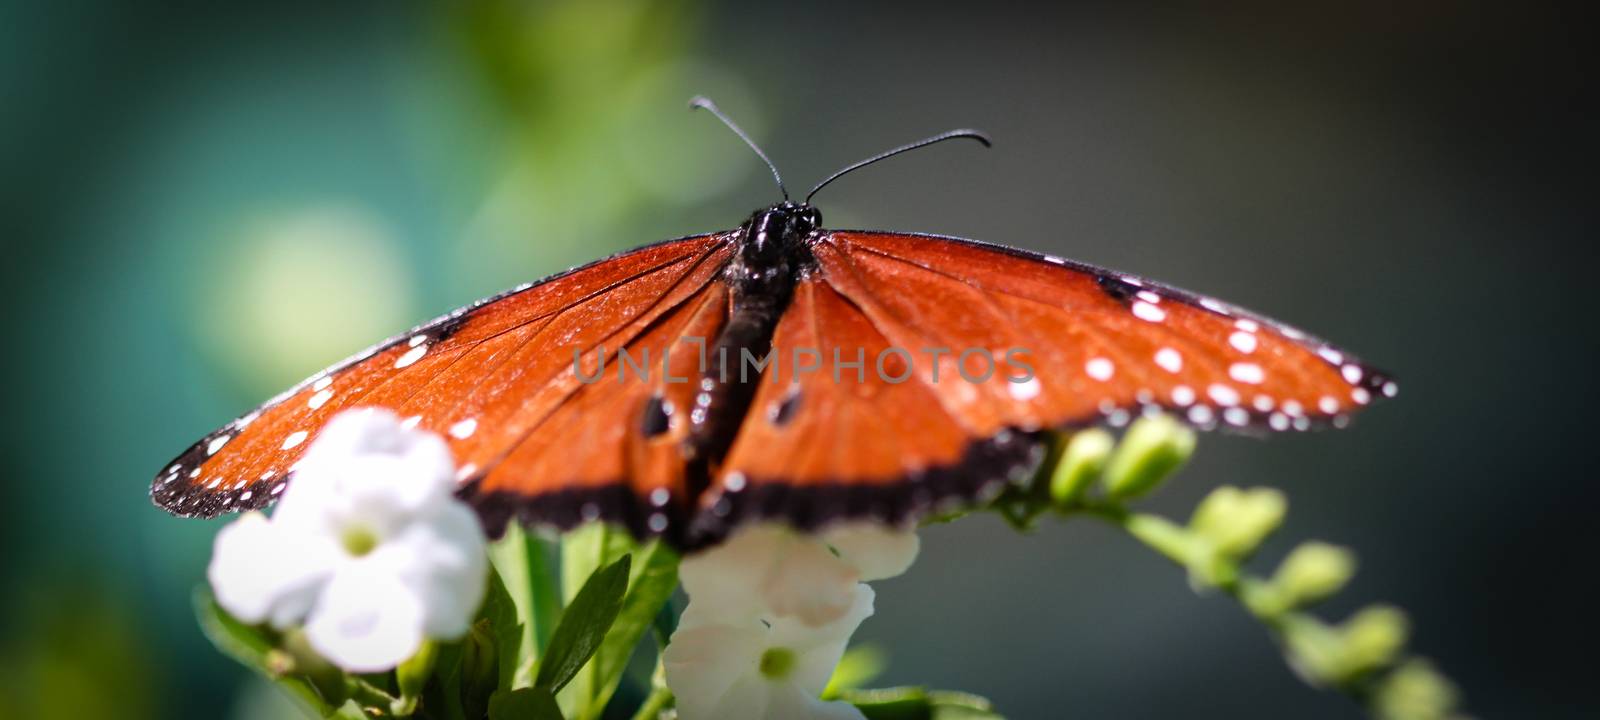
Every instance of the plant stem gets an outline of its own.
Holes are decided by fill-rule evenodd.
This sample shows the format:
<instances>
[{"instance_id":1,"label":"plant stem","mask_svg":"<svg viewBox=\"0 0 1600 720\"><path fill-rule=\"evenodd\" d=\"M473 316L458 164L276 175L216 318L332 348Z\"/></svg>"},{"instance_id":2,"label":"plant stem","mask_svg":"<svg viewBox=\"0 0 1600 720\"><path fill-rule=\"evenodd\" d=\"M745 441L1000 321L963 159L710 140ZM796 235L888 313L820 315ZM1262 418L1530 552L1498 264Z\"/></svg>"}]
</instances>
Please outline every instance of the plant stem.
<instances>
[{"instance_id":1,"label":"plant stem","mask_svg":"<svg viewBox=\"0 0 1600 720\"><path fill-rule=\"evenodd\" d=\"M400 700L359 678L351 676L347 684L350 698L363 708L379 708L385 713L395 713L400 706Z\"/></svg>"},{"instance_id":2,"label":"plant stem","mask_svg":"<svg viewBox=\"0 0 1600 720\"><path fill-rule=\"evenodd\" d=\"M656 685L650 694L633 717L633 720L657 720L663 711L669 707L674 698L673 694L664 686Z\"/></svg>"}]
</instances>

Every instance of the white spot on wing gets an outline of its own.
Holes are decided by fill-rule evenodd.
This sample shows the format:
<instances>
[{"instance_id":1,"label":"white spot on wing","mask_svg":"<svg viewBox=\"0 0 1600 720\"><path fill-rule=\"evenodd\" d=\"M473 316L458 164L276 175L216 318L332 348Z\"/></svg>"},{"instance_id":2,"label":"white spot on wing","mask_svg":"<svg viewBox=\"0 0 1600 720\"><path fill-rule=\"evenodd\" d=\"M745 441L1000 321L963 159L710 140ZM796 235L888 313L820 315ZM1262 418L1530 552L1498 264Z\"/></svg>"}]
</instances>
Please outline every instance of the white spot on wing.
<instances>
[{"instance_id":1,"label":"white spot on wing","mask_svg":"<svg viewBox=\"0 0 1600 720\"><path fill-rule=\"evenodd\" d=\"M303 430L292 433L286 437L282 446L282 450L288 450L298 446L306 440L308 436L308 432Z\"/></svg>"},{"instance_id":2,"label":"white spot on wing","mask_svg":"<svg viewBox=\"0 0 1600 720\"><path fill-rule=\"evenodd\" d=\"M417 345L396 360L394 367L400 369L407 367L421 359L427 353L428 345Z\"/></svg>"},{"instance_id":3,"label":"white spot on wing","mask_svg":"<svg viewBox=\"0 0 1600 720\"><path fill-rule=\"evenodd\" d=\"M333 394L331 390L327 389L323 389L308 399L308 407L313 410L319 409L324 404L331 398Z\"/></svg>"},{"instance_id":4,"label":"white spot on wing","mask_svg":"<svg viewBox=\"0 0 1600 720\"><path fill-rule=\"evenodd\" d=\"M1225 385L1217 384L1212 384L1207 389L1207 393L1210 398L1218 404L1226 407L1229 406L1237 405L1240 399L1238 392L1232 388Z\"/></svg>"},{"instance_id":5,"label":"white spot on wing","mask_svg":"<svg viewBox=\"0 0 1600 720\"><path fill-rule=\"evenodd\" d=\"M311 388L315 391L321 391L330 387L333 381L331 377L325 376L315 382Z\"/></svg>"},{"instance_id":6,"label":"white spot on wing","mask_svg":"<svg viewBox=\"0 0 1600 720\"><path fill-rule=\"evenodd\" d=\"M1085 372L1092 378L1099 381L1109 381L1114 374L1115 370L1113 363L1109 359L1101 357L1096 357L1087 361L1085 365Z\"/></svg>"},{"instance_id":7,"label":"white spot on wing","mask_svg":"<svg viewBox=\"0 0 1600 720\"><path fill-rule=\"evenodd\" d=\"M1344 379L1349 383L1353 385L1359 383L1363 377L1363 371L1359 366L1352 364L1346 364L1341 369L1341 373Z\"/></svg>"},{"instance_id":8,"label":"white spot on wing","mask_svg":"<svg viewBox=\"0 0 1600 720\"><path fill-rule=\"evenodd\" d=\"M211 441L207 448L208 455L213 455L217 452L231 440L232 435L221 435Z\"/></svg>"},{"instance_id":9,"label":"white spot on wing","mask_svg":"<svg viewBox=\"0 0 1600 720\"><path fill-rule=\"evenodd\" d=\"M1179 406L1186 406L1191 404L1195 401L1196 397L1194 390L1186 385L1177 385L1171 392L1173 402Z\"/></svg>"},{"instance_id":10,"label":"white spot on wing","mask_svg":"<svg viewBox=\"0 0 1600 720\"><path fill-rule=\"evenodd\" d=\"M400 426L403 430L409 430L415 428L420 422L422 418L421 415L413 415L401 421Z\"/></svg>"},{"instance_id":11,"label":"white spot on wing","mask_svg":"<svg viewBox=\"0 0 1600 720\"><path fill-rule=\"evenodd\" d=\"M1022 382L1009 382L1009 392L1013 398L1020 401L1024 401L1032 399L1038 396L1041 391L1041 386L1036 377L1031 377Z\"/></svg>"},{"instance_id":12,"label":"white spot on wing","mask_svg":"<svg viewBox=\"0 0 1600 720\"><path fill-rule=\"evenodd\" d=\"M453 424L448 431L450 435L459 439L467 439L475 432L477 425L477 419L466 419Z\"/></svg>"},{"instance_id":13,"label":"white spot on wing","mask_svg":"<svg viewBox=\"0 0 1600 720\"><path fill-rule=\"evenodd\" d=\"M1243 362L1231 364L1229 374L1231 378L1239 382L1249 384L1260 384L1264 379L1264 371L1258 364Z\"/></svg>"},{"instance_id":14,"label":"white spot on wing","mask_svg":"<svg viewBox=\"0 0 1600 720\"><path fill-rule=\"evenodd\" d=\"M1251 333L1243 331L1236 331L1229 336L1229 344L1241 353L1249 354L1254 352L1257 348L1258 344L1257 336Z\"/></svg>"},{"instance_id":15,"label":"white spot on wing","mask_svg":"<svg viewBox=\"0 0 1600 720\"><path fill-rule=\"evenodd\" d=\"M1171 373L1176 373L1180 372L1183 366L1183 359L1180 353L1174 349L1169 347L1163 347L1156 352L1154 358L1157 365Z\"/></svg>"},{"instance_id":16,"label":"white spot on wing","mask_svg":"<svg viewBox=\"0 0 1600 720\"><path fill-rule=\"evenodd\" d=\"M1136 301L1132 307L1132 311L1135 316L1143 320L1151 322L1162 322L1166 317L1166 312L1154 304L1143 301Z\"/></svg>"}]
</instances>

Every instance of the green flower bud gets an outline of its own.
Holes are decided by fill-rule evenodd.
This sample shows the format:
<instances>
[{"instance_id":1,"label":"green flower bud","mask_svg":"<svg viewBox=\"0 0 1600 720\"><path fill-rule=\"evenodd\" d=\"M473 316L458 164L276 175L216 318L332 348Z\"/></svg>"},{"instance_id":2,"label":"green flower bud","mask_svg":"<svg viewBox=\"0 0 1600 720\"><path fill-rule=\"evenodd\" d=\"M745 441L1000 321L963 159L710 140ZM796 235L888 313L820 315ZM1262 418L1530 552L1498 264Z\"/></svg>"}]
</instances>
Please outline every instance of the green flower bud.
<instances>
[{"instance_id":1,"label":"green flower bud","mask_svg":"<svg viewBox=\"0 0 1600 720\"><path fill-rule=\"evenodd\" d=\"M466 637L461 640L460 690L463 706L467 708L469 717L481 717L480 709L486 713L490 698L497 688L499 676L498 657L490 621L485 618L474 623Z\"/></svg>"},{"instance_id":2,"label":"green flower bud","mask_svg":"<svg viewBox=\"0 0 1600 720\"><path fill-rule=\"evenodd\" d=\"M1392 662L1404 646L1408 632L1406 619L1399 610L1386 606L1374 606L1361 611L1338 627L1331 627L1308 615L1292 613L1283 618L1282 629L1290 664L1310 684L1344 686Z\"/></svg>"},{"instance_id":3,"label":"green flower bud","mask_svg":"<svg viewBox=\"0 0 1600 720\"><path fill-rule=\"evenodd\" d=\"M1306 683L1318 687L1340 683L1343 672L1342 665L1343 644L1338 631L1312 616L1292 612L1284 617L1281 624L1285 655L1289 665Z\"/></svg>"},{"instance_id":4,"label":"green flower bud","mask_svg":"<svg viewBox=\"0 0 1600 720\"><path fill-rule=\"evenodd\" d=\"M312 686L324 702L335 707L343 704L350 694L345 673L322 657L312 648L303 629L296 628L285 632L281 642L281 650L289 657L286 665L293 674L303 676Z\"/></svg>"},{"instance_id":5,"label":"green flower bud","mask_svg":"<svg viewBox=\"0 0 1600 720\"><path fill-rule=\"evenodd\" d=\"M424 642L415 655L402 663L396 669L396 678L400 696L394 709L394 715L407 716L413 713L428 679L432 674L438 655L438 644L432 640Z\"/></svg>"},{"instance_id":6,"label":"green flower bud","mask_svg":"<svg viewBox=\"0 0 1600 720\"><path fill-rule=\"evenodd\" d=\"M1373 699L1373 713L1381 720L1442 720L1451 717L1458 699L1457 689L1425 660L1416 659L1408 661L1388 675L1376 688Z\"/></svg>"},{"instance_id":7,"label":"green flower bud","mask_svg":"<svg viewBox=\"0 0 1600 720\"><path fill-rule=\"evenodd\" d=\"M1288 555L1275 573L1272 584L1285 609L1304 606L1324 599L1339 591L1353 576L1355 569L1354 555L1347 549L1325 543L1313 541L1301 544Z\"/></svg>"},{"instance_id":8,"label":"green flower bud","mask_svg":"<svg viewBox=\"0 0 1600 720\"><path fill-rule=\"evenodd\" d=\"M1125 433L1119 446L1107 464L1104 476L1105 490L1112 499L1134 498L1148 493L1184 464L1193 453L1196 443L1195 432L1169 416L1160 415L1139 418Z\"/></svg>"},{"instance_id":9,"label":"green flower bud","mask_svg":"<svg viewBox=\"0 0 1600 720\"><path fill-rule=\"evenodd\" d=\"M1344 648L1343 656L1347 677L1354 677L1391 663L1404 647L1409 631L1408 622L1403 612L1396 608L1388 606L1374 606L1362 610L1344 624L1341 630Z\"/></svg>"},{"instance_id":10,"label":"green flower bud","mask_svg":"<svg viewBox=\"0 0 1600 720\"><path fill-rule=\"evenodd\" d=\"M1233 486L1221 486L1212 492L1198 505L1191 518L1189 526L1193 533L1208 540L1219 554L1234 559L1248 557L1282 522L1287 510L1287 500L1281 492L1270 488L1255 488L1243 490Z\"/></svg>"},{"instance_id":11,"label":"green flower bud","mask_svg":"<svg viewBox=\"0 0 1600 720\"><path fill-rule=\"evenodd\" d=\"M1088 485L1101 474L1115 446L1115 441L1109 432L1099 428L1091 428L1073 434L1063 440L1065 446L1051 473L1049 488L1051 500L1058 507L1064 507L1081 498Z\"/></svg>"}]
</instances>

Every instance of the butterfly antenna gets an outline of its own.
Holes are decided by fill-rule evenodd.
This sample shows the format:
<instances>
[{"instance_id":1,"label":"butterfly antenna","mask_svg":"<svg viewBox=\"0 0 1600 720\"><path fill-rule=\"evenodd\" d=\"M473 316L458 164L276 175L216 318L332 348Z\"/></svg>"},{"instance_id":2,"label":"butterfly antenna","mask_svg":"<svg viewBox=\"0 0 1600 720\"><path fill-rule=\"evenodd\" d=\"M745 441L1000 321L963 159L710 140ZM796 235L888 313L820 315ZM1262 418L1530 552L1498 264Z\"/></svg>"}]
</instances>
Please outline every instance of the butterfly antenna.
<instances>
[{"instance_id":1,"label":"butterfly antenna","mask_svg":"<svg viewBox=\"0 0 1600 720\"><path fill-rule=\"evenodd\" d=\"M789 201L789 195L776 166L756 143L735 123L716 106L710 99L703 96L695 96L689 101L690 109L700 108L709 111L747 144L761 159L770 169L785 201Z\"/></svg>"},{"instance_id":2,"label":"butterfly antenna","mask_svg":"<svg viewBox=\"0 0 1600 720\"><path fill-rule=\"evenodd\" d=\"M810 190L805 199L805 204L809 204L812 197L831 182L851 172L899 154L948 140L962 138L968 138L978 141L986 147L992 147L989 137L981 131L963 128L952 130L902 146L895 148L845 167L823 180Z\"/></svg>"}]
</instances>

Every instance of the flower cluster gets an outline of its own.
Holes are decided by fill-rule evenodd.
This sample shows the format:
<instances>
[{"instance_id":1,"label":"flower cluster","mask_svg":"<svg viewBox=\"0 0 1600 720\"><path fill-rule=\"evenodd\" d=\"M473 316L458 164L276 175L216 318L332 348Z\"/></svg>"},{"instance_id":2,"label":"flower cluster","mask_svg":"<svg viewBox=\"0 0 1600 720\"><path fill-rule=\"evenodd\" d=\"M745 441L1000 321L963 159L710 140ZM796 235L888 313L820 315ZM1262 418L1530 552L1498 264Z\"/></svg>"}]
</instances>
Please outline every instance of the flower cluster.
<instances>
[{"instance_id":1,"label":"flower cluster","mask_svg":"<svg viewBox=\"0 0 1600 720\"><path fill-rule=\"evenodd\" d=\"M487 567L485 540L474 513L452 496L454 465L448 446L437 435L404 427L394 414L371 409L348 412L332 419L306 453L271 519L258 512L248 513L218 533L208 575L218 603L233 616L250 624L269 623L280 631L303 623L310 646L320 655L347 670L366 672L391 669L417 652L426 638L457 638L465 633L484 595Z\"/></svg>"},{"instance_id":2,"label":"flower cluster","mask_svg":"<svg viewBox=\"0 0 1600 720\"><path fill-rule=\"evenodd\" d=\"M613 716L629 658L649 630L665 631L659 616L679 582L690 599L658 659L657 672L635 718L860 719L889 716L998 718L986 699L916 687L860 689L867 673L843 659L851 635L873 611L874 591L865 583L905 573L920 549L915 530L860 522L804 534L778 523L745 526L718 546L681 558L658 540L642 542L595 523L563 535L559 579L538 542L514 526L490 554L476 516L453 495L456 468L446 441L380 410L354 410L334 417L308 449L272 517L250 512L218 534L209 576L215 599L199 606L202 625L218 647L278 682L326 717L596 718ZM1010 486L987 506L1022 528L1044 517L1098 517L1187 569L1194 588L1228 594L1278 637L1290 665L1311 684L1347 692L1383 720L1442 720L1456 716L1457 690L1425 660L1405 654L1406 616L1390 606L1371 606L1342 623L1326 623L1309 610L1341 589L1355 573L1355 558L1344 548L1311 541L1293 550L1270 577L1250 574L1246 563L1284 521L1288 500L1276 489L1219 487L1202 501L1186 524L1135 509L1131 503L1157 489L1194 451L1194 432L1166 417L1135 421L1120 442L1101 429L1060 436L1042 473Z\"/></svg>"},{"instance_id":3,"label":"flower cluster","mask_svg":"<svg viewBox=\"0 0 1600 720\"><path fill-rule=\"evenodd\" d=\"M667 685L677 697L678 714L686 720L729 717L792 718L863 718L861 711L846 702L824 702L819 698L856 627L873 612L874 591L864 583L904 573L916 556L919 541L915 533L864 525L841 526L816 536L803 535L777 525L757 525L742 530L720 546L683 560L678 573L690 601L663 657Z\"/></svg>"}]
</instances>

